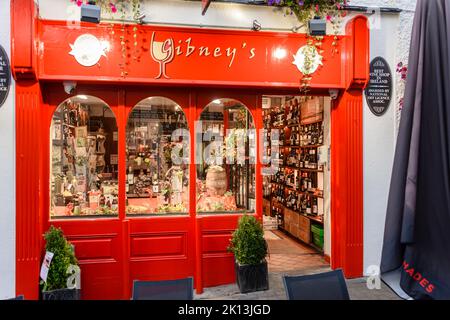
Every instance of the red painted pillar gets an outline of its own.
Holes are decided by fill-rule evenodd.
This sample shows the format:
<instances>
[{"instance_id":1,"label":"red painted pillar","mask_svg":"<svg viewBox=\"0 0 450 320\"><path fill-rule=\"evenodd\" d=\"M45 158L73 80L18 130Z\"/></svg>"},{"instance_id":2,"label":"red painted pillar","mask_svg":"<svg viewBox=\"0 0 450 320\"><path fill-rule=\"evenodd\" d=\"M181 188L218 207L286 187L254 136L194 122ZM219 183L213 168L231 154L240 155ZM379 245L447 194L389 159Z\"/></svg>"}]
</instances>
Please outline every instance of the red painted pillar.
<instances>
[{"instance_id":1,"label":"red painted pillar","mask_svg":"<svg viewBox=\"0 0 450 320\"><path fill-rule=\"evenodd\" d=\"M39 269L42 243L41 222L42 209L39 199L44 196L39 185L41 168L40 157L41 150L35 148L40 145L39 112L41 99L39 84L33 81L18 81L16 85L16 295L24 295L26 299L38 299L39 285Z\"/></svg>"},{"instance_id":2,"label":"red painted pillar","mask_svg":"<svg viewBox=\"0 0 450 320\"><path fill-rule=\"evenodd\" d=\"M332 127L331 148L332 190L332 252L331 263L333 269L342 268L347 278L360 278L363 274L363 90L367 83L369 76L369 31L366 17L358 16L349 22L346 29L346 37L342 45L346 52L345 56L346 78L347 88L334 104L331 114Z\"/></svg>"},{"instance_id":3,"label":"red painted pillar","mask_svg":"<svg viewBox=\"0 0 450 320\"><path fill-rule=\"evenodd\" d=\"M37 299L39 291L39 270L42 240L42 219L43 202L39 202L40 197L44 196L40 187L40 177L43 173L41 161L41 134L39 125L40 113L40 108L42 101L40 86L36 79L36 48L34 43L37 26L37 8L33 0L11 0L11 69L16 82L16 213L16 295L24 295L26 299Z\"/></svg>"},{"instance_id":4,"label":"red painted pillar","mask_svg":"<svg viewBox=\"0 0 450 320\"><path fill-rule=\"evenodd\" d=\"M332 269L342 268L347 278L354 278L362 276L363 272L363 160L362 123L362 111L363 103L361 90L352 90L344 93L332 111L332 140L331 144L332 188Z\"/></svg>"},{"instance_id":5,"label":"red painted pillar","mask_svg":"<svg viewBox=\"0 0 450 320\"><path fill-rule=\"evenodd\" d=\"M192 242L195 246L195 253L194 284L196 289L196 293L199 294L203 293L202 264L202 254L201 241L202 237L201 222L201 218L197 216L196 205L197 193L196 160L195 156L197 147L196 127L195 126L197 119L199 119L199 112L197 108L197 93L191 92L189 102L189 112L188 116L190 135L190 162L189 167L190 173L189 175L190 179L189 198L189 209L190 217L192 222L193 238Z\"/></svg>"},{"instance_id":6,"label":"red painted pillar","mask_svg":"<svg viewBox=\"0 0 450 320\"><path fill-rule=\"evenodd\" d=\"M255 104L256 105L253 109L255 124L256 151L255 177L255 206L257 218L263 223L263 193L262 158L261 158L264 141L259 141L262 136L258 133L263 129L262 106L262 97L263 96L259 95L254 98L256 99Z\"/></svg>"}]
</instances>

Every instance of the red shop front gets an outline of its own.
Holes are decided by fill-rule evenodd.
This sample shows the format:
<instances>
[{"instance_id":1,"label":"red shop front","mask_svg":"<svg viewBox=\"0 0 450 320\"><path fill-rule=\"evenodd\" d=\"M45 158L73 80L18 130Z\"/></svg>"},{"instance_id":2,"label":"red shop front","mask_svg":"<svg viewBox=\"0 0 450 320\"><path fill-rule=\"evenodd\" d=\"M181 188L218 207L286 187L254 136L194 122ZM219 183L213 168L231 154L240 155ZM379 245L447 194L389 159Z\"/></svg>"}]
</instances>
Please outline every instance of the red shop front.
<instances>
[{"instance_id":1,"label":"red shop front","mask_svg":"<svg viewBox=\"0 0 450 320\"><path fill-rule=\"evenodd\" d=\"M262 129L262 96L270 94L298 95L301 74L291 58L308 42L304 34L166 27L82 23L76 26L60 21L46 21L37 19L37 7L32 0L11 0L12 24L12 68L16 83L16 202L17 208L16 239L16 291L31 300L39 297L39 270L44 248L43 234L51 224L62 228L75 247L82 271L82 290L84 299L130 299L132 280L175 279L194 276L196 292L202 292L202 288L235 282L233 257L227 250L231 233L236 227L240 212L210 215L199 212L197 187L198 167L192 160L185 168L185 214L153 215L129 215L133 201L128 195L131 183L128 179L130 143L127 133L131 120L144 100L155 96L173 102L176 110L184 115L183 121L189 133L189 141L196 141L195 126L207 106L220 99L237 101L246 107L256 130ZM329 95L329 89L339 89L339 97L332 102L331 164L331 268L343 268L347 277L360 277L363 272L363 228L362 123L363 91L368 75L369 35L366 18L358 15L347 24L345 35L339 37L338 52L332 45L334 36L327 36L323 41L323 66L316 71L310 84L311 95ZM54 170L50 156L56 150L54 124L59 107L74 97L94 97L106 105L99 117L109 112L115 121L111 134L115 161L108 160L112 170L105 170L117 178L116 215L64 218L55 214L56 205L52 196ZM262 161L258 155L254 169L253 214L262 218ZM187 158L196 158L198 143L189 143ZM76 88L67 94L63 82L76 81ZM111 125L109 120L104 120L98 132ZM134 132L139 132L139 121L133 123ZM256 150L262 147L257 135ZM282 49L286 54L275 54ZM87 135L81 131L75 135Z\"/></svg>"}]
</instances>

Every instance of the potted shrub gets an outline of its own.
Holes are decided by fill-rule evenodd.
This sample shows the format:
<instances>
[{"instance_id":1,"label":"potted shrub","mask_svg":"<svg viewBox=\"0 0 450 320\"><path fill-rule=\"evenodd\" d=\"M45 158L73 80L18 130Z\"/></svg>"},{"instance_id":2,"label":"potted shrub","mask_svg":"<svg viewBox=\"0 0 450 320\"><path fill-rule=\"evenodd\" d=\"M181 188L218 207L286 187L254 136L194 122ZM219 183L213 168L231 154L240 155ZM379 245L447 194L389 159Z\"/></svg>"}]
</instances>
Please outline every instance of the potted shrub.
<instances>
[{"instance_id":1,"label":"potted shrub","mask_svg":"<svg viewBox=\"0 0 450 320\"><path fill-rule=\"evenodd\" d=\"M249 215L244 215L239 219L238 226L234 233L230 242L229 251L234 253L235 259L235 268L237 283L241 293L245 293L259 291L268 290L268 271L267 262L265 258L267 254L267 244L264 238L264 233L262 224L253 216Z\"/></svg>"},{"instance_id":2,"label":"potted shrub","mask_svg":"<svg viewBox=\"0 0 450 320\"><path fill-rule=\"evenodd\" d=\"M77 260L75 256L73 247L64 236L63 231L59 228L51 226L44 236L46 243L46 252L51 252L53 255L49 267L46 281L41 281L42 296L43 300L80 300L80 290L76 287L77 277L80 271Z\"/></svg>"}]
</instances>

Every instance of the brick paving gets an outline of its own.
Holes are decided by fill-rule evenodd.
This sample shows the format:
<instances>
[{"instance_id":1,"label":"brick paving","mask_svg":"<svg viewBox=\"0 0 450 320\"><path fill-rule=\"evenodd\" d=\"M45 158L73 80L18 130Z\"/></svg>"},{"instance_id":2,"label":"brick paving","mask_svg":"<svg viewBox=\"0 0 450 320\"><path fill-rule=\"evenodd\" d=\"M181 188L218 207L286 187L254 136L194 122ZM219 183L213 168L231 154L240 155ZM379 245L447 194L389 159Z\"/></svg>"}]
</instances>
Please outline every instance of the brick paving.
<instances>
[{"instance_id":1,"label":"brick paving","mask_svg":"<svg viewBox=\"0 0 450 320\"><path fill-rule=\"evenodd\" d=\"M266 237L269 247L269 256L267 260L269 269L269 290L245 294L241 294L236 284L227 285L211 288L205 288L204 293L200 295L195 295L195 299L204 300L286 300L286 295L282 280L282 275L304 275L325 272L330 270L329 264L325 260L322 255L318 253L309 247L301 244L282 233L278 231L270 232L266 232ZM346 280L351 300L395 300L400 299L383 283L380 290L368 290L365 279Z\"/></svg>"}]
</instances>

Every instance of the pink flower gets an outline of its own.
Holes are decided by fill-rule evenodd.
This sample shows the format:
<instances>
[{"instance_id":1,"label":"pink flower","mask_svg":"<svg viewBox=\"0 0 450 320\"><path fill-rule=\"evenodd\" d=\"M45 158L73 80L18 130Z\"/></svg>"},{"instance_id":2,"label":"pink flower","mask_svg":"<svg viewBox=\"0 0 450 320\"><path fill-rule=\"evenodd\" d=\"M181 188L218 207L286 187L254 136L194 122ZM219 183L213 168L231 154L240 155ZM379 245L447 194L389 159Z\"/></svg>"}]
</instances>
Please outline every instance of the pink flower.
<instances>
[{"instance_id":1,"label":"pink flower","mask_svg":"<svg viewBox=\"0 0 450 320\"><path fill-rule=\"evenodd\" d=\"M109 4L112 12L115 13L117 12L117 10L116 6L112 3Z\"/></svg>"},{"instance_id":2,"label":"pink flower","mask_svg":"<svg viewBox=\"0 0 450 320\"><path fill-rule=\"evenodd\" d=\"M333 18L329 15L327 15L326 19L328 20L326 21L331 21L332 19Z\"/></svg>"}]
</instances>

